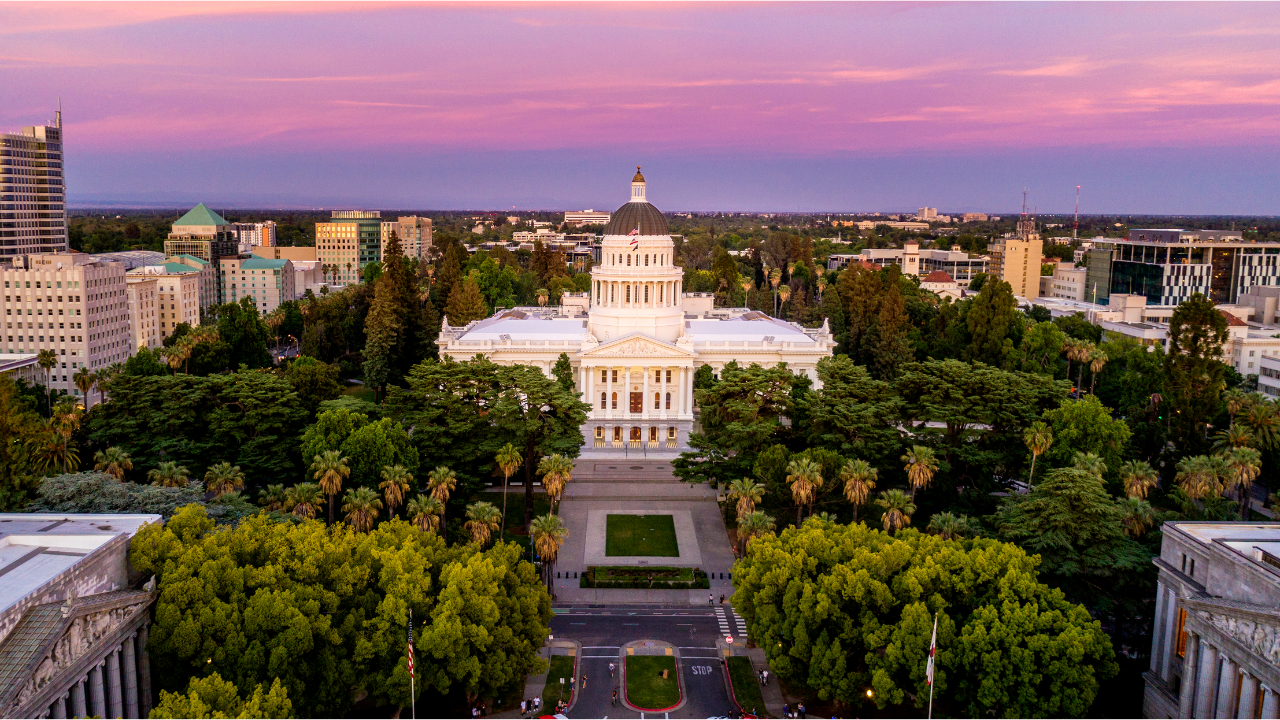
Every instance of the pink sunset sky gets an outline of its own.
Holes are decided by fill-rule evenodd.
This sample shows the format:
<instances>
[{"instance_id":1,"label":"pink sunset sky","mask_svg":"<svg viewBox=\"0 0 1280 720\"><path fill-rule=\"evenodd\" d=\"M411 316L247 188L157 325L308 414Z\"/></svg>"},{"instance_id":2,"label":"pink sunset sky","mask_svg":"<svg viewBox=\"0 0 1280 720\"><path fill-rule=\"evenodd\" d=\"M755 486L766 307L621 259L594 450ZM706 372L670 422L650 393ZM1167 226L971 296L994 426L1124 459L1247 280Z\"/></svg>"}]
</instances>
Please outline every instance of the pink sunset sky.
<instances>
[{"instance_id":1,"label":"pink sunset sky","mask_svg":"<svg viewBox=\"0 0 1280 720\"><path fill-rule=\"evenodd\" d=\"M660 204L668 209L807 210L905 209L920 206L1008 210L1025 184L1047 211L1068 211L1078 183L1092 212L1280 213L1280 5L1270 3L642 4L49 4L0 4L0 128L47 121L62 97L72 202L183 202L197 199L246 206L360 203L379 207L573 207L624 201L628 166L644 164Z\"/></svg>"}]
</instances>

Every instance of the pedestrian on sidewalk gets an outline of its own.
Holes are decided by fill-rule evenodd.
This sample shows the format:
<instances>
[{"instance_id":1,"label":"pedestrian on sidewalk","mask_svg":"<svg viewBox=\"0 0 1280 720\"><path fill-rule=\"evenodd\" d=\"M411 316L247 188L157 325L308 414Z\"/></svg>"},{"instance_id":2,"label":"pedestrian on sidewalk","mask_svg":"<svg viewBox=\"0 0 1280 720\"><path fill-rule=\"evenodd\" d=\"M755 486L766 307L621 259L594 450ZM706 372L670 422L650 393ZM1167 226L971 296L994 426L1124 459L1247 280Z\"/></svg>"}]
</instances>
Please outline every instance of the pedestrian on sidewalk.
<instances>
[{"instance_id":1,"label":"pedestrian on sidewalk","mask_svg":"<svg viewBox=\"0 0 1280 720\"><path fill-rule=\"evenodd\" d=\"M571 695L576 687L576 676L570 676L569 681L570 689Z\"/></svg>"},{"instance_id":2,"label":"pedestrian on sidewalk","mask_svg":"<svg viewBox=\"0 0 1280 720\"><path fill-rule=\"evenodd\" d=\"M522 718L526 713L526 708L528 703L525 699L520 702L520 709Z\"/></svg>"},{"instance_id":3,"label":"pedestrian on sidewalk","mask_svg":"<svg viewBox=\"0 0 1280 720\"><path fill-rule=\"evenodd\" d=\"M709 593L708 600L709 606L713 606L714 608L714 595Z\"/></svg>"},{"instance_id":4,"label":"pedestrian on sidewalk","mask_svg":"<svg viewBox=\"0 0 1280 720\"><path fill-rule=\"evenodd\" d=\"M723 606L725 602L725 596L723 593L720 597L720 605Z\"/></svg>"},{"instance_id":5,"label":"pedestrian on sidewalk","mask_svg":"<svg viewBox=\"0 0 1280 720\"><path fill-rule=\"evenodd\" d=\"M762 685L764 685L764 680L762 671L757 670L756 673L758 682Z\"/></svg>"},{"instance_id":6,"label":"pedestrian on sidewalk","mask_svg":"<svg viewBox=\"0 0 1280 720\"><path fill-rule=\"evenodd\" d=\"M798 715L802 720L806 717L806 708L802 702L797 705Z\"/></svg>"},{"instance_id":7,"label":"pedestrian on sidewalk","mask_svg":"<svg viewBox=\"0 0 1280 720\"><path fill-rule=\"evenodd\" d=\"M584 673L581 678L580 688L585 691L587 681L587 677Z\"/></svg>"},{"instance_id":8,"label":"pedestrian on sidewalk","mask_svg":"<svg viewBox=\"0 0 1280 720\"><path fill-rule=\"evenodd\" d=\"M541 709L541 700L540 696L535 696L533 703L535 712L536 711Z\"/></svg>"},{"instance_id":9,"label":"pedestrian on sidewalk","mask_svg":"<svg viewBox=\"0 0 1280 720\"><path fill-rule=\"evenodd\" d=\"M614 677L616 667L614 663L610 662L608 666L609 668L610 678Z\"/></svg>"},{"instance_id":10,"label":"pedestrian on sidewalk","mask_svg":"<svg viewBox=\"0 0 1280 720\"><path fill-rule=\"evenodd\" d=\"M763 677L763 684L767 686L769 678L769 671L766 669L762 671Z\"/></svg>"},{"instance_id":11,"label":"pedestrian on sidewalk","mask_svg":"<svg viewBox=\"0 0 1280 720\"><path fill-rule=\"evenodd\" d=\"M783 718L789 718L793 716L791 716L789 704L784 703L783 710Z\"/></svg>"},{"instance_id":12,"label":"pedestrian on sidewalk","mask_svg":"<svg viewBox=\"0 0 1280 720\"><path fill-rule=\"evenodd\" d=\"M612 692L611 706L616 706L618 695L617 691L616 690Z\"/></svg>"}]
</instances>

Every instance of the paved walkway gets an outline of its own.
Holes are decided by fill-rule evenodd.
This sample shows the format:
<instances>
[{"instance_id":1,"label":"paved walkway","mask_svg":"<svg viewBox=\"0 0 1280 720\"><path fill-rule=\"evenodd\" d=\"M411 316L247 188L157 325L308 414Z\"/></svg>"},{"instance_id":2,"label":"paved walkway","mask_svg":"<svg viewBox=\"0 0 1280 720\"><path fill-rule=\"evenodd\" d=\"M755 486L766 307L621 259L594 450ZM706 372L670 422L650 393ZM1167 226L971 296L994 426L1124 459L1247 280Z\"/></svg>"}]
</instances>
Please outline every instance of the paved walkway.
<instances>
[{"instance_id":1,"label":"paved walkway","mask_svg":"<svg viewBox=\"0 0 1280 720\"><path fill-rule=\"evenodd\" d=\"M558 559L553 580L557 604L704 604L709 593L715 598L732 595L731 574L734 558L714 491L707 486L686 484L672 476L669 462L579 458L558 513L569 533ZM613 557L604 555L605 523L608 514L672 514L677 533L679 558ZM580 576L589 565L658 565L698 567L710 575L710 590L604 590L579 588Z\"/></svg>"}]
</instances>

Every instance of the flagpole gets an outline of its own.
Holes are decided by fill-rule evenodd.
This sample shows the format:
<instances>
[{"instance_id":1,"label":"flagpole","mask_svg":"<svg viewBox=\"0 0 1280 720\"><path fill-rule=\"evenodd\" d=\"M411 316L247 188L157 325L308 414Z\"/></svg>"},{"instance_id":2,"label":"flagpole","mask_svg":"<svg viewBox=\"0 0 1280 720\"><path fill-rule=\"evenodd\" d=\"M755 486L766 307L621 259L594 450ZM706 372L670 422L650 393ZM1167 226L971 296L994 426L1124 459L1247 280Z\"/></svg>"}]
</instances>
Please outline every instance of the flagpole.
<instances>
[{"instance_id":1,"label":"flagpole","mask_svg":"<svg viewBox=\"0 0 1280 720\"><path fill-rule=\"evenodd\" d=\"M936 656L936 634L938 614L936 612L931 643L929 663L929 681L930 693L928 711L928 720L932 719L932 709L934 685L933 679L934 679Z\"/></svg>"},{"instance_id":2,"label":"flagpole","mask_svg":"<svg viewBox=\"0 0 1280 720\"><path fill-rule=\"evenodd\" d=\"M413 661L410 659L410 669L408 669L408 708L410 708L410 716L412 720L417 720L417 695L413 686ZM413 655L413 610L411 606L408 610L408 637L410 657ZM929 712L933 713L933 693L929 694Z\"/></svg>"}]
</instances>

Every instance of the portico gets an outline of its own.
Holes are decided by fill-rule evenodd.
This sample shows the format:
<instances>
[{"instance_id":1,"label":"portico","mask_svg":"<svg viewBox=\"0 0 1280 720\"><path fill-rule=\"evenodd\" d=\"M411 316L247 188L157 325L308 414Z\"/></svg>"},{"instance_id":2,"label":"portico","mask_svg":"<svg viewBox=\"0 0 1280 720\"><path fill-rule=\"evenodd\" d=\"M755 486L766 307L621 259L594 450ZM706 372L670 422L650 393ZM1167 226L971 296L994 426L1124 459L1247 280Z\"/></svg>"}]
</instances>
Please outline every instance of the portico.
<instances>
[{"instance_id":1,"label":"portico","mask_svg":"<svg viewBox=\"0 0 1280 720\"><path fill-rule=\"evenodd\" d=\"M578 384L586 401L593 405L583 432L587 447L621 449L674 449L687 446L687 436L693 421L692 387L696 354L675 344L658 341L637 333L581 351Z\"/></svg>"}]
</instances>

